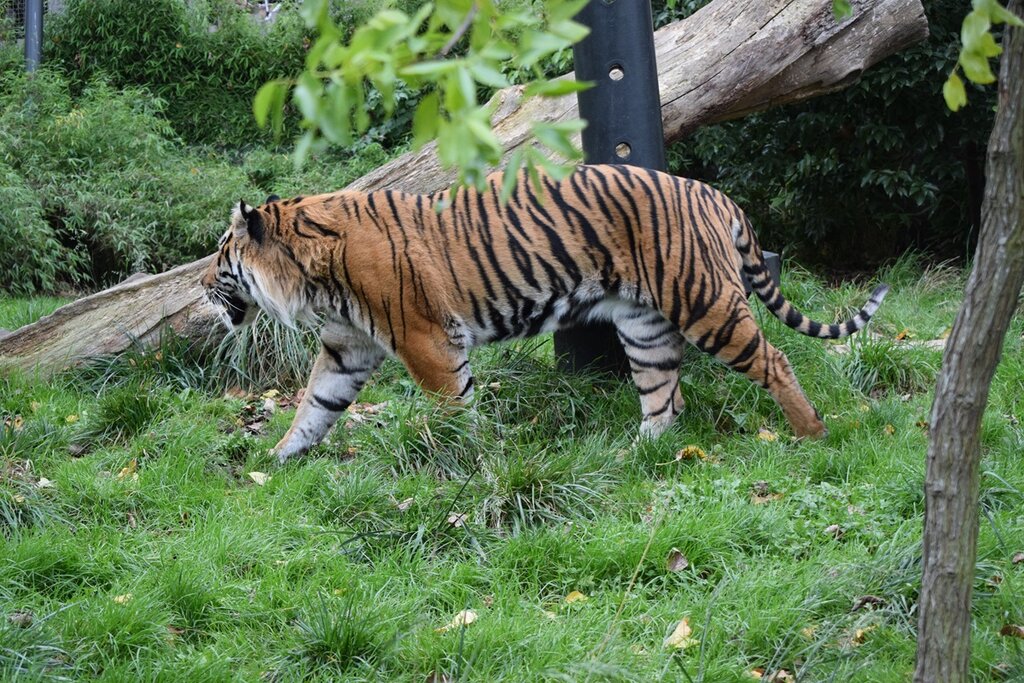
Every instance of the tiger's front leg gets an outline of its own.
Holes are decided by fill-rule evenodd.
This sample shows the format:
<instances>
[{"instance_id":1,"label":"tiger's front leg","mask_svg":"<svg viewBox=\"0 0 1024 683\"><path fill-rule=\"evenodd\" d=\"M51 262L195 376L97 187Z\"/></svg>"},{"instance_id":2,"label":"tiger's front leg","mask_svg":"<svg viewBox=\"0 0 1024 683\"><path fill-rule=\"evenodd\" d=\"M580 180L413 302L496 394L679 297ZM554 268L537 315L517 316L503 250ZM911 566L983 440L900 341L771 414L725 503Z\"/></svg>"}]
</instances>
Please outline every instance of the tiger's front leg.
<instances>
[{"instance_id":1,"label":"tiger's front leg","mask_svg":"<svg viewBox=\"0 0 1024 683\"><path fill-rule=\"evenodd\" d=\"M315 362L302 400L290 427L284 436L272 450L282 464L290 457L304 453L323 439L342 414L355 399L365 382L382 361L385 354L375 341L368 335L352 327L333 322L326 324L321 333L321 350Z\"/></svg>"}]
</instances>

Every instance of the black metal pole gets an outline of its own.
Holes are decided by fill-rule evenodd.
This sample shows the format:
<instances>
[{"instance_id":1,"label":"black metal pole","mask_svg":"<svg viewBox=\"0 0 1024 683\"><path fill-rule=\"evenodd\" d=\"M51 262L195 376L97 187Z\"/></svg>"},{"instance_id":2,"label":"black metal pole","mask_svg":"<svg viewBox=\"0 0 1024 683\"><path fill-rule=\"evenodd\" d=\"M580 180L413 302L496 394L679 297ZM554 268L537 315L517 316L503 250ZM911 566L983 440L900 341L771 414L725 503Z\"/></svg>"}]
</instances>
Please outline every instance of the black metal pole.
<instances>
[{"instance_id":1,"label":"black metal pole","mask_svg":"<svg viewBox=\"0 0 1024 683\"><path fill-rule=\"evenodd\" d=\"M41 63L42 55L43 31L43 0L26 0L25 11L25 34L24 43L26 71L31 72L35 71Z\"/></svg>"},{"instance_id":2,"label":"black metal pole","mask_svg":"<svg viewBox=\"0 0 1024 683\"><path fill-rule=\"evenodd\" d=\"M590 29L589 35L574 47L575 74L578 80L594 82L594 87L578 94L580 115L588 124L581 135L586 163L618 163L665 170L664 142L653 33L653 20L649 0L592 0L575 18ZM601 369L623 374L628 371L628 363L611 324L582 326L558 332L554 336L556 354L567 369Z\"/></svg>"}]
</instances>

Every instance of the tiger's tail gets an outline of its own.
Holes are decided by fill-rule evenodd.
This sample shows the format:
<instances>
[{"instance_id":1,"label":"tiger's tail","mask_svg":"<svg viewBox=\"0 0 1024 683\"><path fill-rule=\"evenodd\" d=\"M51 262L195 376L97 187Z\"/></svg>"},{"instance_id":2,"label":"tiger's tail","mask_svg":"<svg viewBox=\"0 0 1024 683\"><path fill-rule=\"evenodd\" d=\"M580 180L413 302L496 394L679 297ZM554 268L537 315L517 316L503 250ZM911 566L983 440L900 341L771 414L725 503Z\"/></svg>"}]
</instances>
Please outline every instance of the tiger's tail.
<instances>
[{"instance_id":1,"label":"tiger's tail","mask_svg":"<svg viewBox=\"0 0 1024 683\"><path fill-rule=\"evenodd\" d=\"M889 290L889 285L881 284L873 290L868 301L854 317L840 323L823 324L804 315L784 297L771 276L750 225L744 217L743 223L734 217L732 227L734 244L742 259L742 270L748 279L753 290L769 310L781 321L789 327L806 336L828 339L844 338L864 328L880 306Z\"/></svg>"}]
</instances>

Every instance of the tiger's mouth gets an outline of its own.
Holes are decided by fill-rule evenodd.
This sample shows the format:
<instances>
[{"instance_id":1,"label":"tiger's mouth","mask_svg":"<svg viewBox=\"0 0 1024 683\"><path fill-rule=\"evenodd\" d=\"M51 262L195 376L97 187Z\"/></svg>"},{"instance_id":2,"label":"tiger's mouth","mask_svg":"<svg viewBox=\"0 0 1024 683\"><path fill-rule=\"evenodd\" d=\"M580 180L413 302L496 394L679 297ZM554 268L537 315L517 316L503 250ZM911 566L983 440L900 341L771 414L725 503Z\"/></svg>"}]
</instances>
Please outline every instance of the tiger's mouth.
<instances>
[{"instance_id":1,"label":"tiger's mouth","mask_svg":"<svg viewBox=\"0 0 1024 683\"><path fill-rule=\"evenodd\" d=\"M223 309L226 322L233 328L241 327L250 323L254 320L258 312L256 307L234 292L228 293L216 290L208 290L207 295L212 304Z\"/></svg>"},{"instance_id":2,"label":"tiger's mouth","mask_svg":"<svg viewBox=\"0 0 1024 683\"><path fill-rule=\"evenodd\" d=\"M248 312L248 307L244 301L236 295L230 295L225 302L225 308L232 325L236 327L243 325L245 323Z\"/></svg>"}]
</instances>

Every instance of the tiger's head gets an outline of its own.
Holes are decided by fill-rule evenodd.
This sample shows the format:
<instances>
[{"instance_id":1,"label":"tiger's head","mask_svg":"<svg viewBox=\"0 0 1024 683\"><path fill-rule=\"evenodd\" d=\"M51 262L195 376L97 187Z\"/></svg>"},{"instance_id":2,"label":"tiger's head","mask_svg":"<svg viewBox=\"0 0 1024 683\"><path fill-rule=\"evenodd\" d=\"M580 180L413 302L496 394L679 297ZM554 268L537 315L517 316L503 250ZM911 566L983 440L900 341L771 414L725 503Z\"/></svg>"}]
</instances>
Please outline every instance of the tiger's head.
<instances>
[{"instance_id":1,"label":"tiger's head","mask_svg":"<svg viewBox=\"0 0 1024 683\"><path fill-rule=\"evenodd\" d=\"M291 328L307 305L302 294L301 277L294 263L284 257L285 248L280 243L277 226L280 221L280 211L270 209L280 198L273 194L260 207L251 207L241 200L232 213L230 226L220 240L217 252L201 279L208 300L218 308L226 325L232 329L252 323L261 309Z\"/></svg>"}]
</instances>

